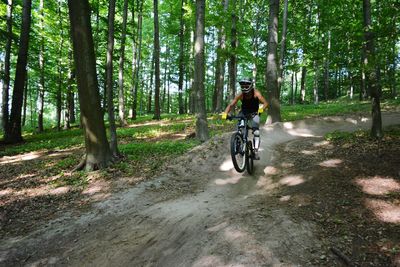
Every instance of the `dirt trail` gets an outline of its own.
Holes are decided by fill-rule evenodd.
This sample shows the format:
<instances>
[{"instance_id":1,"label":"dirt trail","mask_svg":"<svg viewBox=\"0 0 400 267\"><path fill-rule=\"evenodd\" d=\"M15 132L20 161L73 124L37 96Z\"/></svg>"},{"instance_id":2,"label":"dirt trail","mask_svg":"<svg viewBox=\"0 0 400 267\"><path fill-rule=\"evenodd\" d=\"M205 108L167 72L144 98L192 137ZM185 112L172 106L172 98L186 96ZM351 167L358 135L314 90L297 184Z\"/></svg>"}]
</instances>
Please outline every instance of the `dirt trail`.
<instances>
[{"instance_id":1,"label":"dirt trail","mask_svg":"<svg viewBox=\"0 0 400 267\"><path fill-rule=\"evenodd\" d=\"M44 265L71 266L297 266L312 265L311 259L322 257L320 252L323 245L313 234L314 225L310 222L294 222L280 207L259 206L256 200L271 193L273 189L269 176L268 167L274 155L274 145L303 137L318 136L335 130L350 131L370 127L370 118L356 117L332 117L276 124L272 126L265 126L262 131L262 143L261 160L255 164L256 174L251 176L236 173L231 163L228 149L229 134L219 137L196 149L179 159L160 176L116 195L105 201L96 204L91 211L80 215L67 214L26 237L19 237L0 241L0 266L40 266ZM383 125L400 124L400 113L385 113L383 117Z\"/></svg>"}]
</instances>

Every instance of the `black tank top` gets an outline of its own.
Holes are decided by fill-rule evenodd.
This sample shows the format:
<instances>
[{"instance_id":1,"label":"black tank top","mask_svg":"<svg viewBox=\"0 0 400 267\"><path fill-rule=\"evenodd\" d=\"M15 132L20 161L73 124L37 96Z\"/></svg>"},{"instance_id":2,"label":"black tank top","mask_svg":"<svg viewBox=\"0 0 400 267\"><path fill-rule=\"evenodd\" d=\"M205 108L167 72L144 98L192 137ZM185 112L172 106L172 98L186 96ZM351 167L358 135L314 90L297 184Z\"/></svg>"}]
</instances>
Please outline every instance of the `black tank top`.
<instances>
[{"instance_id":1,"label":"black tank top","mask_svg":"<svg viewBox=\"0 0 400 267\"><path fill-rule=\"evenodd\" d=\"M243 96L242 101L242 111L244 114L248 114L253 113L258 111L259 105L259 99L255 97L254 96L254 92L253 95L251 98L247 99Z\"/></svg>"}]
</instances>

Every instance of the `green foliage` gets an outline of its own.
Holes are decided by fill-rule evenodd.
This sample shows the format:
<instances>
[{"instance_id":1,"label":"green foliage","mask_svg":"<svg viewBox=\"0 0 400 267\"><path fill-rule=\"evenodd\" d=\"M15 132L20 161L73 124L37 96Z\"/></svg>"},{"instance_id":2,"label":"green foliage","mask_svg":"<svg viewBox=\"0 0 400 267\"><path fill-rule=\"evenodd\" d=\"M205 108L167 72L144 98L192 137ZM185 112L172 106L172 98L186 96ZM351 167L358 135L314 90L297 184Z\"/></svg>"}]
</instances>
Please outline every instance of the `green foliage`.
<instances>
[{"instance_id":1,"label":"green foliage","mask_svg":"<svg viewBox=\"0 0 400 267\"><path fill-rule=\"evenodd\" d=\"M282 121L290 121L302 119L309 117L338 115L354 113L355 112L367 112L370 110L370 106L369 102L364 102L350 101L349 102L345 101L345 102L322 103L318 105L309 104L305 105L281 106Z\"/></svg>"}]
</instances>

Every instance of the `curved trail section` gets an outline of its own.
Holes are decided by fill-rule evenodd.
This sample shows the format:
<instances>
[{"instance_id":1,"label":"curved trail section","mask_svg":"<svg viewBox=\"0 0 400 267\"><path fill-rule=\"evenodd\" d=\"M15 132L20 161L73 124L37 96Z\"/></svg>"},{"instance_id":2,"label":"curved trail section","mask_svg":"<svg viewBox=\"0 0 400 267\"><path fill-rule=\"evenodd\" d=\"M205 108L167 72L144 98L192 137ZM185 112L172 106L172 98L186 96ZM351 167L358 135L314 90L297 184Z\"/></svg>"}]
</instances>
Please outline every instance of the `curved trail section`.
<instances>
[{"instance_id":1,"label":"curved trail section","mask_svg":"<svg viewBox=\"0 0 400 267\"><path fill-rule=\"evenodd\" d=\"M62 266L281 266L310 265L310 259L320 257L319 250L323 246L313 233L314 226L310 221L294 222L281 208L256 205L256 200L272 193L274 187L270 182L268 167L274 155L274 146L291 140L319 136L332 131L351 131L370 128L370 118L356 117L331 117L276 124L262 128L261 160L255 163L256 172L253 176L236 173L233 169L229 153L229 133L217 138L181 157L160 176L116 195L105 201L97 203L90 212L78 216L67 214L26 237L19 237L1 241L0 250L0 266L26 265L31 266L53 265ZM400 124L400 113L385 113L383 117L383 125Z\"/></svg>"}]
</instances>

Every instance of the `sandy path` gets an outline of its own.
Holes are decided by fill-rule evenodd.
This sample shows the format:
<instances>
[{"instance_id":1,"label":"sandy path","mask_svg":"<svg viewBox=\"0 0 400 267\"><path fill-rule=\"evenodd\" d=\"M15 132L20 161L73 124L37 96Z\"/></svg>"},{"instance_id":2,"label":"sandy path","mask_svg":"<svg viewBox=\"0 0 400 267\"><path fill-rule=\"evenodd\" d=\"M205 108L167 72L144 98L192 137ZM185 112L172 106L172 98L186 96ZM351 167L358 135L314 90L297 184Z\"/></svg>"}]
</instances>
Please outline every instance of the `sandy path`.
<instances>
[{"instance_id":1,"label":"sandy path","mask_svg":"<svg viewBox=\"0 0 400 267\"><path fill-rule=\"evenodd\" d=\"M262 134L262 143L261 160L255 164L256 172L254 176L238 174L232 168L228 148L229 134L223 136L223 144L211 151L209 145L191 152L185 157L192 158L172 167L161 176L115 195L109 199L99 203L89 212L78 216L67 214L28 236L4 240L0 243L0 266L26 265L31 266L53 265L84 266L288 266L309 265L309 260L319 256L319 250L323 245L313 235L313 224L309 222L293 222L283 209L257 206L255 200L271 193L268 165L274 155L273 150L275 145L298 138L321 135L334 130L355 130L370 127L370 120L360 117L347 118L339 117L331 117L324 119L313 119L264 127ZM383 118L384 125L400 124L400 113L386 113ZM169 182L175 187L193 187L190 193L180 194L163 186Z\"/></svg>"}]
</instances>

